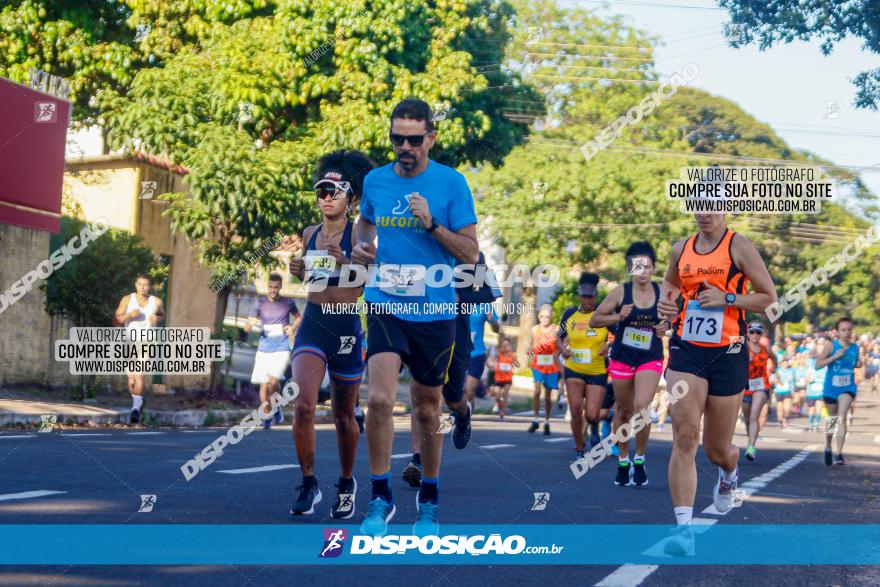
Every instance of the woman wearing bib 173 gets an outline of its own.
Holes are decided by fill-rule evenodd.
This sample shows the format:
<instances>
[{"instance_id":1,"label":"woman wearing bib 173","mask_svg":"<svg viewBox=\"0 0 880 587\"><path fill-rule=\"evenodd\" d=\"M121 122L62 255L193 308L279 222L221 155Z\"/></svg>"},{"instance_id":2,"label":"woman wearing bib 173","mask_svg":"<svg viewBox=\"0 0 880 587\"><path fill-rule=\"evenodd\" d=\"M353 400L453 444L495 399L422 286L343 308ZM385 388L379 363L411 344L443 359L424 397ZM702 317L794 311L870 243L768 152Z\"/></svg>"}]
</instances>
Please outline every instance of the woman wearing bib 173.
<instances>
[{"instance_id":1,"label":"woman wearing bib 173","mask_svg":"<svg viewBox=\"0 0 880 587\"><path fill-rule=\"evenodd\" d=\"M858 345L852 342L853 326L852 321L846 317L838 320L836 328L837 338L830 344L826 343L820 356L816 360L815 365L818 370L827 366L824 383L823 401L827 407L829 415L829 423L836 417L836 425L829 426L826 432L826 445L824 453L824 461L826 465L832 465L832 437L837 433L836 452L833 456L833 462L839 465L844 465L842 452L847 430L847 417L851 404L855 397L857 389L854 377L855 369L861 366Z\"/></svg>"},{"instance_id":2,"label":"woman wearing bib 173","mask_svg":"<svg viewBox=\"0 0 880 587\"><path fill-rule=\"evenodd\" d=\"M625 254L629 273L633 280L616 287L600 305L589 322L592 327L616 325L616 332L610 355L609 369L617 405L615 416L615 431L631 420L635 413L643 411L649 412L661 376L663 361L662 337L670 323L660 319L657 310L661 290L652 280L655 264L654 248L648 242L637 242L630 245ZM615 484L622 486L634 484L640 486L648 484L645 463L645 454L650 432L650 419L636 434L635 453L632 466L629 457L629 440L618 440L619 458Z\"/></svg>"},{"instance_id":3,"label":"woman wearing bib 173","mask_svg":"<svg viewBox=\"0 0 880 587\"><path fill-rule=\"evenodd\" d=\"M661 314L674 320L666 377L667 387L675 401L671 407L673 442L668 478L678 529L665 548L667 554L686 555L692 550L693 538L690 528L697 483L695 459L700 439L700 422L704 421L702 441L706 455L719 469L719 479L713 491L715 509L726 513L733 505L737 483L738 448L732 443L740 405L741 395L748 382L748 353L744 347L746 327L745 311L761 312L776 300L775 288L761 256L752 242L727 228L723 214L696 214L698 233L673 245L658 307ZM677 301L680 295L685 301L680 312ZM750 281L754 292L746 294Z\"/></svg>"}]
</instances>

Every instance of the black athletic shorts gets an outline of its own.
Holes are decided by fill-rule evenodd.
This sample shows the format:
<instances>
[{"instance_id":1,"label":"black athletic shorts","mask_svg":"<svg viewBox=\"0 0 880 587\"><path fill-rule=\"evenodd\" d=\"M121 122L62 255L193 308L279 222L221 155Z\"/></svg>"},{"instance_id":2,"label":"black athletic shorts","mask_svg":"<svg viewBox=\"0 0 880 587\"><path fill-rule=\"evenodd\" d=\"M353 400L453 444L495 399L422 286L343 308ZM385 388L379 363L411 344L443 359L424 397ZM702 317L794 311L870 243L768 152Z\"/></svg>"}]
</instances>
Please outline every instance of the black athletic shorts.
<instances>
[{"instance_id":1,"label":"black athletic shorts","mask_svg":"<svg viewBox=\"0 0 880 587\"><path fill-rule=\"evenodd\" d=\"M611 409L613 406L616 400L614 393L612 384L607 382L606 386L606 390L601 409Z\"/></svg>"},{"instance_id":2,"label":"black athletic shorts","mask_svg":"<svg viewBox=\"0 0 880 587\"><path fill-rule=\"evenodd\" d=\"M453 353L455 336L455 319L424 322L406 321L389 314L380 312L373 313L371 303L368 307L367 322L368 341L367 348L367 357L386 352L396 352L409 368L413 378L420 384L428 386L436 386L444 384Z\"/></svg>"},{"instance_id":3,"label":"black athletic shorts","mask_svg":"<svg viewBox=\"0 0 880 587\"><path fill-rule=\"evenodd\" d=\"M734 346L737 352L728 353L728 346L716 347L701 347L682 340L674 335L669 344L669 361L666 369L693 374L708 381L708 394L714 396L734 396L748 388L749 359L747 347L743 345Z\"/></svg>"},{"instance_id":4,"label":"black athletic shorts","mask_svg":"<svg viewBox=\"0 0 880 587\"><path fill-rule=\"evenodd\" d=\"M826 404L834 405L838 403L838 399L840 395L846 394L850 395L854 401L855 396L855 392L849 391L844 391L835 396L823 396L822 401Z\"/></svg>"},{"instance_id":5,"label":"black athletic shorts","mask_svg":"<svg viewBox=\"0 0 880 587\"><path fill-rule=\"evenodd\" d=\"M455 344L442 390L444 399L448 403L457 403L462 399L464 391L466 377L470 363L470 355L472 348L472 343L470 337L470 315L461 312L455 319Z\"/></svg>"},{"instance_id":6,"label":"black athletic shorts","mask_svg":"<svg viewBox=\"0 0 880 587\"><path fill-rule=\"evenodd\" d=\"M606 386L608 377L607 374L589 375L579 373L565 366L564 371L564 379L578 379L583 381L588 385Z\"/></svg>"}]
</instances>

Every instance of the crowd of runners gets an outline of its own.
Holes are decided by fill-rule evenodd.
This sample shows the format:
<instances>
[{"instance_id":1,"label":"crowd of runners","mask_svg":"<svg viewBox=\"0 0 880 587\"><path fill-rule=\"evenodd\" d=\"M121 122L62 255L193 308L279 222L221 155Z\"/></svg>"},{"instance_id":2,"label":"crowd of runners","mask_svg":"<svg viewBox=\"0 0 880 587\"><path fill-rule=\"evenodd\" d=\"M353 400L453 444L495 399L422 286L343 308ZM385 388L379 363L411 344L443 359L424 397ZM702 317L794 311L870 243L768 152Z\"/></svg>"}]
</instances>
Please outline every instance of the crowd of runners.
<instances>
[{"instance_id":1,"label":"crowd of runners","mask_svg":"<svg viewBox=\"0 0 880 587\"><path fill-rule=\"evenodd\" d=\"M331 516L343 520L355 516L358 484L352 473L361 432L358 392L368 369L365 432L369 456L370 494L360 532L383 536L396 511L391 456L394 425L392 414L401 371L406 367L411 377L413 456L401 473L404 482L418 489L414 535L438 534L444 403L451 417L452 445L461 450L469 444L474 397L490 394L498 420L507 416L514 377L529 371L533 385L531 433L551 434L551 415L562 407L575 461L641 412L653 417L629 439L619 439L612 450L618 460L613 482L623 487L649 484L646 454L653 423L662 429L669 414L674 433L668 475L673 512L679 528L665 549L671 554L687 554L693 539L689 526L697 488L695 457L700 444L719 474L713 490L714 507L723 513L733 506L741 459L756 460L762 432L774 403L776 424L785 428L793 418L808 418L810 430L826 430L825 464L844 465L844 441L859 382L880 388L880 340L864 334L855 338L852 321L844 316L826 332L771 342L771 323L746 318L761 315L776 299L774 282L754 244L726 226L724 215L697 215L693 233L674 243L667 264L660 265L651 242L633 242L624 254L630 279L600 296L600 275L584 271L578 280L578 302L555 320L551 305L540 306L521 366L513 340L502 334L498 314L492 310L470 314L452 311L394 312L401 300L423 307L450 308L457 302L491 305L501 294L487 284L477 288L430 284L418 269L434 265L474 267L486 262L477 244L477 216L469 186L461 174L428 158L436 137L431 109L421 100L404 100L391 112L389 135L397 160L379 167L358 151L337 151L320 158L315 189L322 222L303 230L304 254L290 260L289 271L308 288L308 300L301 316L293 302L280 296L281 275L269 276L269 293L254 303L246 329L260 323L262 331L253 376L264 401L288 374L299 389L293 412L293 436L302 477L290 511L293 516L312 514L323 498L315 470L315 407L325 372L329 375L340 466ZM128 328L156 325L162 308L149 293L149 283L138 280L137 291L121 300L116 319ZM132 422L141 417L143 381L131 378ZM732 443L738 418L747 426L748 442L744 454ZM366 313L328 313L327 304L355 305L362 298ZM687 391L670 408L664 390L678 386ZM362 268L379 266L363 287L353 278ZM266 427L283 419L280 411L263 414ZM490 349L485 342L487 324L497 341Z\"/></svg>"}]
</instances>

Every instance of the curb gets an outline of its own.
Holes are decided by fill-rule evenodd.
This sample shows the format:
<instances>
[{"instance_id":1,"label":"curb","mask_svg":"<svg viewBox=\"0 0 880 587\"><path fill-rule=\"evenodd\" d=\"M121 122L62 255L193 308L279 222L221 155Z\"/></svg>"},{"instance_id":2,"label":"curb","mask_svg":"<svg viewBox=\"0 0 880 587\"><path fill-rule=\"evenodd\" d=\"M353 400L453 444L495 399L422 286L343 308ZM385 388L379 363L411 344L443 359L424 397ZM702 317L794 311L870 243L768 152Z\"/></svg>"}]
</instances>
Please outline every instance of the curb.
<instances>
[{"instance_id":1,"label":"curb","mask_svg":"<svg viewBox=\"0 0 880 587\"><path fill-rule=\"evenodd\" d=\"M214 410L197 410L165 411L147 410L145 414L148 420L147 426L193 427L208 427L220 424L234 424L239 422L254 409ZM66 413L53 413L57 417L56 425L76 425L93 427L110 426L117 424L129 424L130 409L124 409L105 409L104 413L83 415ZM0 428L15 427L41 427L43 414L0 413ZM333 423L331 408L318 406L315 415L315 424L326 424ZM397 415L407 413L407 406L395 405L393 413ZM209 422L209 412L211 417Z\"/></svg>"}]
</instances>

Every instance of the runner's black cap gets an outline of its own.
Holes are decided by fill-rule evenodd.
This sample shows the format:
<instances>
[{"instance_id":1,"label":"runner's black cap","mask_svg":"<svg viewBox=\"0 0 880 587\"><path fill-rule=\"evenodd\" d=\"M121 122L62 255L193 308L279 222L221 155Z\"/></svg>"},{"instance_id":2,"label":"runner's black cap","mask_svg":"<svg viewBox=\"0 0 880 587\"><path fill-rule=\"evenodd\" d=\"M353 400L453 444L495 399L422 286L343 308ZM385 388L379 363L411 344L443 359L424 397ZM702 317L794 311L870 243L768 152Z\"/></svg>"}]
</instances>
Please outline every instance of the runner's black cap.
<instances>
[{"instance_id":1,"label":"runner's black cap","mask_svg":"<svg viewBox=\"0 0 880 587\"><path fill-rule=\"evenodd\" d=\"M598 290L598 285L599 277L596 273L582 272L579 281L578 294L582 296L587 296L596 297Z\"/></svg>"}]
</instances>

